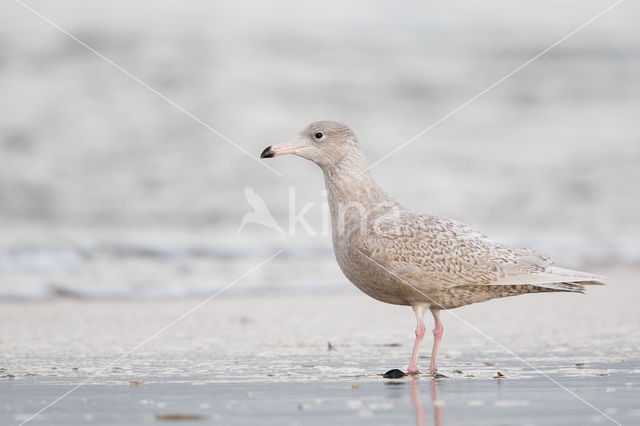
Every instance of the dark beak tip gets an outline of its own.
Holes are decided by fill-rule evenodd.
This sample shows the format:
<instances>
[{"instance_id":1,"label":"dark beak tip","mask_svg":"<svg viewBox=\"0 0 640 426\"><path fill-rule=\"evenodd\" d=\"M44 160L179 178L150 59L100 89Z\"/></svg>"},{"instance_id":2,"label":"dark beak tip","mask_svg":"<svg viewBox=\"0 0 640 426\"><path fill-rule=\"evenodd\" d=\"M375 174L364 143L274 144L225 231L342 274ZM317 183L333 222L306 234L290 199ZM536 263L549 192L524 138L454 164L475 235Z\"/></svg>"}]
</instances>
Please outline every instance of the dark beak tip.
<instances>
[{"instance_id":1,"label":"dark beak tip","mask_svg":"<svg viewBox=\"0 0 640 426\"><path fill-rule=\"evenodd\" d=\"M272 146L269 146L263 150L260 156L260 158L271 158L274 156L274 152L271 150Z\"/></svg>"}]
</instances>

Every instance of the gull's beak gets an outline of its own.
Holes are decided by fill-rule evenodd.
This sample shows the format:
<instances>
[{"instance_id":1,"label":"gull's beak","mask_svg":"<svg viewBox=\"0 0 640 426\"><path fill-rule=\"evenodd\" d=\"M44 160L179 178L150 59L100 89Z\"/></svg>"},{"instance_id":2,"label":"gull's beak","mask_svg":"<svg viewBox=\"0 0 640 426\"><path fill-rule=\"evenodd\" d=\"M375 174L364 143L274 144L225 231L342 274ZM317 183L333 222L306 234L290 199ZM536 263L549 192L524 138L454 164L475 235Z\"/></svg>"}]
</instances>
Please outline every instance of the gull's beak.
<instances>
[{"instance_id":1,"label":"gull's beak","mask_svg":"<svg viewBox=\"0 0 640 426\"><path fill-rule=\"evenodd\" d=\"M281 155L290 154L295 154L299 149L303 147L302 145L295 146L287 144L281 144L277 145L273 145L268 147L264 149L259 158L270 158Z\"/></svg>"}]
</instances>

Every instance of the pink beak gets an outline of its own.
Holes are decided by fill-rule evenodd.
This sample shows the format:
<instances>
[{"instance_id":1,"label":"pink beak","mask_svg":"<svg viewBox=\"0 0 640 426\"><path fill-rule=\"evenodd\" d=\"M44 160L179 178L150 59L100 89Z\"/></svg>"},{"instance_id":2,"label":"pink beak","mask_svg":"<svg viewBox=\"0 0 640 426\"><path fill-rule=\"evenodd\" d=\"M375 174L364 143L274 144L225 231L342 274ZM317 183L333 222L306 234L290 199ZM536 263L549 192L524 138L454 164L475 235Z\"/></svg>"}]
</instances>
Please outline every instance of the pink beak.
<instances>
[{"instance_id":1,"label":"pink beak","mask_svg":"<svg viewBox=\"0 0 640 426\"><path fill-rule=\"evenodd\" d=\"M274 145L268 147L264 149L259 158L270 158L281 155L290 154L295 154L301 146L294 146L286 144L280 144Z\"/></svg>"}]
</instances>

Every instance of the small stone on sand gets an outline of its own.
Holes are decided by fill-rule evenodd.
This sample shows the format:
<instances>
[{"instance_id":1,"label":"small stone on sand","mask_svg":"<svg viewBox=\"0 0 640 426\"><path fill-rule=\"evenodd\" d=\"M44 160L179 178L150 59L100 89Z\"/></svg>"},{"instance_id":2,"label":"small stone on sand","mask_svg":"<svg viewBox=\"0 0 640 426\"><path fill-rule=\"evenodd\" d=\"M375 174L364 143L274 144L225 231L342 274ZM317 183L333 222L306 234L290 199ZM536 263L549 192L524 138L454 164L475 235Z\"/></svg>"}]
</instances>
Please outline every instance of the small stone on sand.
<instances>
[{"instance_id":1,"label":"small stone on sand","mask_svg":"<svg viewBox=\"0 0 640 426\"><path fill-rule=\"evenodd\" d=\"M383 378L392 379L401 378L407 375L399 369L392 369L383 374Z\"/></svg>"},{"instance_id":2,"label":"small stone on sand","mask_svg":"<svg viewBox=\"0 0 640 426\"><path fill-rule=\"evenodd\" d=\"M156 420L167 421L174 421L195 420L204 420L209 417L201 415L195 414L156 414L155 416Z\"/></svg>"}]
</instances>

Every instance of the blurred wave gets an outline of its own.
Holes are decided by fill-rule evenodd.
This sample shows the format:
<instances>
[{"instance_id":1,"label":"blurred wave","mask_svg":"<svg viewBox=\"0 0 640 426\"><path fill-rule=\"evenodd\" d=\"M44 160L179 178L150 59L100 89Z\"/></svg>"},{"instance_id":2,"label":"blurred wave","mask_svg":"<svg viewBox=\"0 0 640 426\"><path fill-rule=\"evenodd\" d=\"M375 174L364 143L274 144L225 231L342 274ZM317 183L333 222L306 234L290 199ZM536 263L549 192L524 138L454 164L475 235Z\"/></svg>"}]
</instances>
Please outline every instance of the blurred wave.
<instances>
[{"instance_id":1,"label":"blurred wave","mask_svg":"<svg viewBox=\"0 0 640 426\"><path fill-rule=\"evenodd\" d=\"M282 247L283 256L233 291L318 291L342 288L344 280L333 260L328 237L278 236L248 226L237 239L233 234L247 210L243 189L249 185L264 199L280 225L289 221L288 189L295 186L298 206L314 202L307 219L317 228L321 220L322 178L314 166L292 157L269 163L285 176L279 177L16 3L3 6L0 36L0 298L45 299L59 296L149 298L208 294ZM332 1L317 5L289 1L233 3L195 1L185 5L173 2L29 2L34 8L256 156L265 146L286 140L310 121L335 118L354 127L371 162L375 161L598 13L604 6L598 1L521 3L454 1L441 4L370 2L365 6ZM563 265L575 267L591 263L638 263L640 247L640 85L639 4L627 1L372 170L380 184L403 203L436 214L453 217L506 242L530 246L553 255Z\"/></svg>"},{"instance_id":2,"label":"blurred wave","mask_svg":"<svg viewBox=\"0 0 640 426\"><path fill-rule=\"evenodd\" d=\"M321 242L308 239L303 243L264 243L256 246L255 241L245 240L241 242L230 240L214 243L165 241L161 243L127 241L79 245L59 244L14 247L0 253L0 300L47 300L59 297L68 297L82 299L125 299L148 300L199 297L212 295L240 277L248 270L282 249L282 253L266 266L234 284L227 292L231 294L264 294L302 292L320 293L354 291L338 270L329 241ZM640 265L640 246L633 240L619 241L614 244L593 245L584 240L547 238L538 237L520 241L519 245L532 246L548 253L554 253L562 260L562 264L581 268L623 263Z\"/></svg>"}]
</instances>

